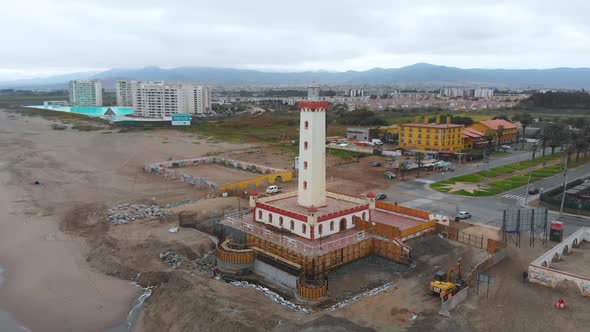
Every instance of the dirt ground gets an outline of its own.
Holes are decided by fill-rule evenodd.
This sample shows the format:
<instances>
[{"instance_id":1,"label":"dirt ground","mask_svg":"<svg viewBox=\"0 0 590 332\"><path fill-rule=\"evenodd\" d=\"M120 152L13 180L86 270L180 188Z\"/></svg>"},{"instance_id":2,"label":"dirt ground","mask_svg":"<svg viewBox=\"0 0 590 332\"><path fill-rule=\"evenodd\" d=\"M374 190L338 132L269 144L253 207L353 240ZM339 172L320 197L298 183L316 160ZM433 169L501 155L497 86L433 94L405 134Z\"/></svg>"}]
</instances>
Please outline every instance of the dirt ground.
<instances>
[{"instance_id":1,"label":"dirt ground","mask_svg":"<svg viewBox=\"0 0 590 332\"><path fill-rule=\"evenodd\" d=\"M218 185L221 185L246 179L257 176L258 174L237 169L214 164L206 164L202 165L199 165L183 167L174 169L177 175L184 174L191 175L197 178L202 177Z\"/></svg>"},{"instance_id":2,"label":"dirt ground","mask_svg":"<svg viewBox=\"0 0 590 332\"><path fill-rule=\"evenodd\" d=\"M143 286L155 286L140 315L134 331L427 331L565 331L584 330L590 323L588 299L582 298L575 288L550 289L522 282L521 275L531 260L539 256L546 248L510 248L510 257L487 272L494 278L488 298L475 292L446 319L438 315L440 300L430 294L427 284L437 270L445 270L461 256L468 271L486 255L474 248L437 237L409 241L415 261L414 267L389 290L348 305L336 311L307 314L297 313L271 301L255 290L236 287L222 281L172 268L160 261L159 254L170 249L192 258L199 257L213 248L212 238L193 230L182 229L176 234L167 231L177 223L174 217L136 220L127 225L111 225L106 222L105 210L119 202L161 203L201 197L185 184L142 173L141 168L144 163L172 158L188 158L209 153L234 154L236 159L249 160L275 167L290 167L288 155L258 147L211 142L178 132L157 130L117 133L106 130L89 132L51 130L51 122L42 119L10 116L0 110L0 263L6 270L6 279L0 291L0 306L35 331L100 331L125 321L131 301L140 291L129 282L136 279ZM371 168L368 163L381 157L370 157L349 163L334 159L329 160L328 187L335 191L357 193L389 184L383 177L384 168ZM365 276L356 264L342 270L340 278L347 279L347 271L354 272L348 282L361 284L359 291L377 284L396 274L377 259L371 258L364 262L369 271ZM219 198L185 205L172 209L178 213L183 211L206 218L232 208L237 203L236 198ZM571 309L557 312L552 306L558 296L564 296ZM495 230L471 227L464 229L491 237ZM335 286L333 291L345 297L348 292Z\"/></svg>"},{"instance_id":3,"label":"dirt ground","mask_svg":"<svg viewBox=\"0 0 590 332\"><path fill-rule=\"evenodd\" d=\"M584 241L579 244L578 248L572 248L569 254L560 256L559 261L551 263L551 268L554 269L579 275L580 276L590 277L590 243Z\"/></svg>"},{"instance_id":4,"label":"dirt ground","mask_svg":"<svg viewBox=\"0 0 590 332\"><path fill-rule=\"evenodd\" d=\"M529 263L548 249L541 246L530 247L522 244L521 248L509 247L509 257L485 273L493 278L488 297L486 297L485 286L480 284L480 295L472 291L467 301L460 305L458 309L452 312L453 320L462 322L469 330L478 331L579 331L586 330L590 322L590 310L588 306L590 299L581 296L575 285L554 289L523 282L522 272L527 270ZM564 311L556 310L553 306L558 297L563 297L570 308Z\"/></svg>"}]
</instances>

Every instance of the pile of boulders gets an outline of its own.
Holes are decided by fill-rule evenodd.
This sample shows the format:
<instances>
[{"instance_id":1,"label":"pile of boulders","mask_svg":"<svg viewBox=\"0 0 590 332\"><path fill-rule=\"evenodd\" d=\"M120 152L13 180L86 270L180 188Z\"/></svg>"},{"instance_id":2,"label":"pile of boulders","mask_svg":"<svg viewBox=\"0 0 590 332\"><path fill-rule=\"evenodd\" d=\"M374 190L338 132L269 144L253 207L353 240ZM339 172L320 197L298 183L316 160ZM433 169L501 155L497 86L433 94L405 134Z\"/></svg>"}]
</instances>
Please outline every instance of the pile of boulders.
<instances>
[{"instance_id":1,"label":"pile of boulders","mask_svg":"<svg viewBox=\"0 0 590 332\"><path fill-rule=\"evenodd\" d=\"M158 205L153 205L133 204L125 203L123 204L119 204L115 206L108 210L108 221L112 224L126 224L137 219L142 219L146 218L167 216L172 214L171 212L161 209Z\"/></svg>"},{"instance_id":2,"label":"pile of boulders","mask_svg":"<svg viewBox=\"0 0 590 332\"><path fill-rule=\"evenodd\" d=\"M208 272L213 271L217 263L216 259L215 250L212 250L206 254L201 258L197 258L195 261L199 270L202 271Z\"/></svg>"},{"instance_id":3,"label":"pile of boulders","mask_svg":"<svg viewBox=\"0 0 590 332\"><path fill-rule=\"evenodd\" d=\"M161 207L165 208L170 208L179 206L192 203L195 202L191 199L187 199L183 200L175 202L171 202L166 204Z\"/></svg>"},{"instance_id":4,"label":"pile of boulders","mask_svg":"<svg viewBox=\"0 0 590 332\"><path fill-rule=\"evenodd\" d=\"M175 269L177 269L181 267L183 267L183 265L190 265L190 260L186 257L175 252L170 250L160 254L160 259L165 263Z\"/></svg>"},{"instance_id":5,"label":"pile of boulders","mask_svg":"<svg viewBox=\"0 0 590 332\"><path fill-rule=\"evenodd\" d=\"M166 264L170 266L175 269L179 269L180 268L188 270L192 272L205 272L209 275L213 277L214 275L214 270L217 263L214 250L209 252L205 255L203 257L192 260L183 255L179 254L172 250L169 250L165 252L160 254L160 259Z\"/></svg>"}]
</instances>

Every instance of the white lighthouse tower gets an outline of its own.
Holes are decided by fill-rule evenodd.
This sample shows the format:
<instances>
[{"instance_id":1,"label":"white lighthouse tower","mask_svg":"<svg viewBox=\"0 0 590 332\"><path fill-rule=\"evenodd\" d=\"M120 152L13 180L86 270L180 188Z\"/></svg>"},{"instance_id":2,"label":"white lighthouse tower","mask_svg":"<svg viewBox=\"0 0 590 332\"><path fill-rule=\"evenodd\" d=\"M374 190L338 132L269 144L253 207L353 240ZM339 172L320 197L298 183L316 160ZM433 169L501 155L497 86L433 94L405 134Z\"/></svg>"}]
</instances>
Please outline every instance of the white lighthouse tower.
<instances>
[{"instance_id":1,"label":"white lighthouse tower","mask_svg":"<svg viewBox=\"0 0 590 332\"><path fill-rule=\"evenodd\" d=\"M308 88L308 100L299 102L298 106L300 110L299 168L298 189L298 204L305 207L320 207L326 205L326 170L325 147L325 139L326 125L325 112L329 104L328 101L319 101L319 85L314 82Z\"/></svg>"}]
</instances>

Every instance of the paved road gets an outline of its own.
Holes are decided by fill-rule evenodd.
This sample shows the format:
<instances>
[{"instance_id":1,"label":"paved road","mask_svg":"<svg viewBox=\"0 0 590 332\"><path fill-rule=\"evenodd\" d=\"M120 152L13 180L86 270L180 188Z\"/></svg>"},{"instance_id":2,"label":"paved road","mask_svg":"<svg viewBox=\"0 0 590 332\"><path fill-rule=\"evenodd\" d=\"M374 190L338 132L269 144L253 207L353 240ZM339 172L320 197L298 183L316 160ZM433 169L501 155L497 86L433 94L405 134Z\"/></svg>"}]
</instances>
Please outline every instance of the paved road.
<instances>
[{"instance_id":1,"label":"paved road","mask_svg":"<svg viewBox=\"0 0 590 332\"><path fill-rule=\"evenodd\" d=\"M417 208L432 212L454 217L458 211L464 210L470 212L473 216L471 221L499 227L502 223L503 210L520 208L524 203L526 192L526 186L491 197L472 197L458 196L437 192L427 188L428 184L421 179L398 183L385 192L388 196L387 201L397 202L401 205ZM590 219L565 215L558 219L566 223L567 233L584 226L590 226ZM530 184L547 191L559 186L563 185L563 173ZM590 163L572 170L568 171L568 181L590 175ZM549 211L549 220L556 220L559 216L559 212ZM529 201L538 198L539 195L529 196Z\"/></svg>"},{"instance_id":2,"label":"paved road","mask_svg":"<svg viewBox=\"0 0 590 332\"><path fill-rule=\"evenodd\" d=\"M425 178L423 179L427 181L438 181L457 176L468 174L501 166L525 160L528 160L532 158L532 152L528 151L518 151L507 156L495 157L489 158L489 161L468 164L452 172L439 173ZM546 154L551 154L551 149L546 147ZM542 156L542 150L539 150L536 154L536 156ZM557 148L556 152L560 150Z\"/></svg>"}]
</instances>

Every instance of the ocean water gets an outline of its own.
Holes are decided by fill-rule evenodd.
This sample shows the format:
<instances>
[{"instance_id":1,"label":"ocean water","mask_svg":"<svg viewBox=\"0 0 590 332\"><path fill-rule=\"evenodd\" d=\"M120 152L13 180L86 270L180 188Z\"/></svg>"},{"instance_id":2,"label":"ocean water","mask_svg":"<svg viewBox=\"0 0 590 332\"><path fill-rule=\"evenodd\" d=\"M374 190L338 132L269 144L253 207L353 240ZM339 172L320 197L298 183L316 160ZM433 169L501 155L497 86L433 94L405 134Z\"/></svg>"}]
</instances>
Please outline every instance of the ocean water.
<instances>
[{"instance_id":1,"label":"ocean water","mask_svg":"<svg viewBox=\"0 0 590 332\"><path fill-rule=\"evenodd\" d=\"M0 331L5 332L22 332L31 331L25 327L22 323L18 321L9 313L0 309ZM4 280L3 274L5 270L0 266L0 286L1 288Z\"/></svg>"},{"instance_id":2,"label":"ocean water","mask_svg":"<svg viewBox=\"0 0 590 332\"><path fill-rule=\"evenodd\" d=\"M57 111L74 113L104 118L108 118L104 114L109 108L116 114L115 119L120 119L125 117L125 115L133 114L133 109L129 107L96 107L86 106L82 107L76 106L70 106L48 105L33 105L29 106L25 106L30 108L50 110Z\"/></svg>"}]
</instances>

